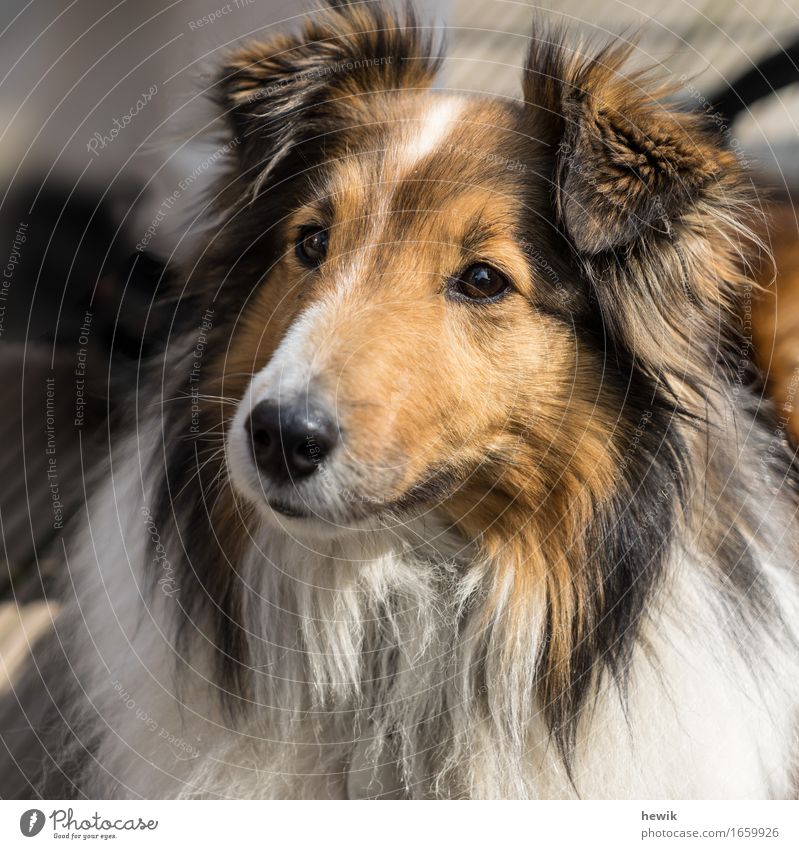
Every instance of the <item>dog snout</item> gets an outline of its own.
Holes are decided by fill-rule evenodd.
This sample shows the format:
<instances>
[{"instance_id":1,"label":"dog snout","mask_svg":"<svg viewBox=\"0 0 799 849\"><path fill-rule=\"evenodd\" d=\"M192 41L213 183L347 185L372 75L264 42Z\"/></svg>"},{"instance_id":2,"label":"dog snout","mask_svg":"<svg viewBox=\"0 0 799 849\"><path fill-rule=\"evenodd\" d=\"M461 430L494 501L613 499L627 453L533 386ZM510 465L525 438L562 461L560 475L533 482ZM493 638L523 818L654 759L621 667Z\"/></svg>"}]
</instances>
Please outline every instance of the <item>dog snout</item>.
<instances>
[{"instance_id":1,"label":"dog snout","mask_svg":"<svg viewBox=\"0 0 799 849\"><path fill-rule=\"evenodd\" d=\"M279 483L305 478L313 474L335 447L339 439L338 429L332 417L321 408L310 406L304 398L302 403L280 403L270 400L260 401L252 411L246 423L253 458L260 471L272 481Z\"/></svg>"}]
</instances>

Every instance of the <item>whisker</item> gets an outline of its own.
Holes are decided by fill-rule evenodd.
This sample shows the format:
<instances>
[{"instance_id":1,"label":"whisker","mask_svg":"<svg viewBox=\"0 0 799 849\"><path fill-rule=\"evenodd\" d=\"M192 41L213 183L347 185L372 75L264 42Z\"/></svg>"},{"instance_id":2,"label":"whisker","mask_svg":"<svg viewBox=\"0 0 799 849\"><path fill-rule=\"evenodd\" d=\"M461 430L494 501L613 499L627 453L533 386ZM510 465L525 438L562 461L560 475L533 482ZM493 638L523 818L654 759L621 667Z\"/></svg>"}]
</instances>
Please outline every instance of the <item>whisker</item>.
<instances>
[{"instance_id":1,"label":"whisker","mask_svg":"<svg viewBox=\"0 0 799 849\"><path fill-rule=\"evenodd\" d=\"M213 454L206 459L200 462L200 453L196 451L196 458L198 462L198 467L194 473L189 477L183 486L173 497L176 500L194 480L199 478L203 470L211 463L220 456L224 455L225 449L225 445L216 449Z\"/></svg>"}]
</instances>

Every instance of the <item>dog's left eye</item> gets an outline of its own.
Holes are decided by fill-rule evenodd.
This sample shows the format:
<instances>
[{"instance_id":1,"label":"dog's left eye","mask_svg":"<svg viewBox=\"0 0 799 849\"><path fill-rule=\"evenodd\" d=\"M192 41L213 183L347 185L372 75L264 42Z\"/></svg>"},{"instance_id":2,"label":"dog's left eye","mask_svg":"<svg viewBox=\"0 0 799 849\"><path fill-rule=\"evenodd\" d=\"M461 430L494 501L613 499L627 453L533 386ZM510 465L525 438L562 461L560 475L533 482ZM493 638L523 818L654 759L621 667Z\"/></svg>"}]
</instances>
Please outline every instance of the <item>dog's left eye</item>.
<instances>
[{"instance_id":1,"label":"dog's left eye","mask_svg":"<svg viewBox=\"0 0 799 849\"><path fill-rule=\"evenodd\" d=\"M493 267L479 262L469 267L452 279L450 286L451 294L460 300L466 300L474 302L490 302L498 299L507 292L510 287L510 283L507 278Z\"/></svg>"},{"instance_id":2,"label":"dog's left eye","mask_svg":"<svg viewBox=\"0 0 799 849\"><path fill-rule=\"evenodd\" d=\"M300 233L295 246L295 251L298 258L305 265L312 268L316 267L324 261L328 248L328 235L326 230L318 227L306 227Z\"/></svg>"}]
</instances>

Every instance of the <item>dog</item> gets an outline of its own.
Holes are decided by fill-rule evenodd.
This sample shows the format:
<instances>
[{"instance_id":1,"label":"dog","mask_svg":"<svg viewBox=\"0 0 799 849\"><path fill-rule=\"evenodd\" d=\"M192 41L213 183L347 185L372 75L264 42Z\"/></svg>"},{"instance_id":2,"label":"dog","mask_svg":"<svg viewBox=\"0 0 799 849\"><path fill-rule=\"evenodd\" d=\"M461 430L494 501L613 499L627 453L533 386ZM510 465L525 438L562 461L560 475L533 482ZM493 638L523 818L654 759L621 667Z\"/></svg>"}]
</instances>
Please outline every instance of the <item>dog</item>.
<instances>
[{"instance_id":1,"label":"dog","mask_svg":"<svg viewBox=\"0 0 799 849\"><path fill-rule=\"evenodd\" d=\"M335 1L308 18L300 31L235 48L209 86L225 126L226 164L204 211L208 235L180 268L166 304L184 327L136 388L129 436L117 441L67 552L68 602L59 631L70 666L65 707L73 732L56 761L77 792L93 798L784 798L794 793L799 695L799 603L795 456L766 401L751 356L745 317L760 241L752 179L705 118L673 105L667 85L628 67L632 47L617 42L589 53L569 47L567 35L534 25L518 100L453 93L433 87L442 55L410 10Z\"/></svg>"}]
</instances>

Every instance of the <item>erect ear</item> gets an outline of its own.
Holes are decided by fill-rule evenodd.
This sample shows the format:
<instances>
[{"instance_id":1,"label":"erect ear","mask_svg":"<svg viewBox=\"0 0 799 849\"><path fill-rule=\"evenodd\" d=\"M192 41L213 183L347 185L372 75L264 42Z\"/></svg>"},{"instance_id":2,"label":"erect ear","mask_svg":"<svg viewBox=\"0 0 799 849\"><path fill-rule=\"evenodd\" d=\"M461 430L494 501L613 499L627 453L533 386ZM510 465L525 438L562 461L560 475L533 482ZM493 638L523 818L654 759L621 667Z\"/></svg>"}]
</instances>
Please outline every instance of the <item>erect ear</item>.
<instances>
[{"instance_id":1,"label":"erect ear","mask_svg":"<svg viewBox=\"0 0 799 849\"><path fill-rule=\"evenodd\" d=\"M216 92L234 132L242 167L261 184L281 159L313 141L318 148L334 146L336 130L370 120L366 95L406 88L429 87L440 63L429 37L418 26L411 8L400 17L380 3L353 3L349 0L327 0L324 8L308 17L298 34L282 34L268 41L252 42L232 52L218 76Z\"/></svg>"},{"instance_id":2,"label":"erect ear","mask_svg":"<svg viewBox=\"0 0 799 849\"><path fill-rule=\"evenodd\" d=\"M648 236L670 235L675 222L719 175L730 155L720 149L696 116L665 105L662 100L669 90L648 91L647 73L624 73L623 67L633 49L628 45L607 48L589 60L569 51L554 40L534 36L525 72L524 89L526 102L545 113L558 152L555 166L556 208L563 230L579 253L591 254L628 245Z\"/></svg>"}]
</instances>

